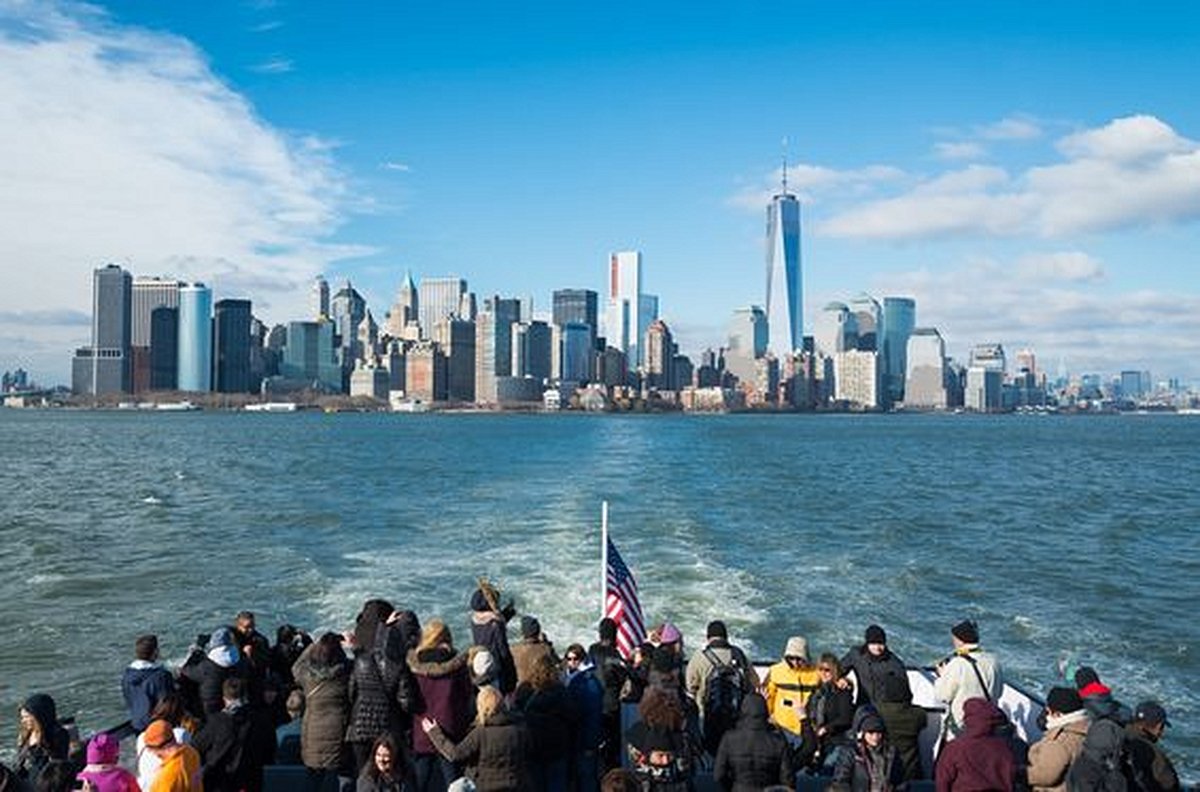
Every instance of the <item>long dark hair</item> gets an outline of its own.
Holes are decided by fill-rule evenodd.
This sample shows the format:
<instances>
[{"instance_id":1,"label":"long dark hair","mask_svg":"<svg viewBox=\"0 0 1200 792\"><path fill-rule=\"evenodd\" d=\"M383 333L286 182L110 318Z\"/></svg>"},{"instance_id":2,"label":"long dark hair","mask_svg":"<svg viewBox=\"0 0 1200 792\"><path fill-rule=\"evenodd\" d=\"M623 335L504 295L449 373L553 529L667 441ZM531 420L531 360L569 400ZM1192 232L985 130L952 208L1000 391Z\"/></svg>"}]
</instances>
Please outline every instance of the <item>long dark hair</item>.
<instances>
[{"instance_id":1,"label":"long dark hair","mask_svg":"<svg viewBox=\"0 0 1200 792\"><path fill-rule=\"evenodd\" d=\"M392 755L393 767L393 777L400 778L405 777L405 758L399 743L391 733L385 732L378 737L372 745L369 759L366 765L366 774L374 781L378 781L381 775L376 763L376 754L380 747L386 747Z\"/></svg>"},{"instance_id":2,"label":"long dark hair","mask_svg":"<svg viewBox=\"0 0 1200 792\"><path fill-rule=\"evenodd\" d=\"M332 632L326 632L317 641L310 654L310 661L315 666L330 667L345 664L347 660L345 653L342 647L342 637Z\"/></svg>"},{"instance_id":3,"label":"long dark hair","mask_svg":"<svg viewBox=\"0 0 1200 792\"><path fill-rule=\"evenodd\" d=\"M356 618L354 633L357 650L361 652L371 652L375 647L379 628L384 625L394 609L391 603L382 599L370 599L365 602Z\"/></svg>"}]
</instances>

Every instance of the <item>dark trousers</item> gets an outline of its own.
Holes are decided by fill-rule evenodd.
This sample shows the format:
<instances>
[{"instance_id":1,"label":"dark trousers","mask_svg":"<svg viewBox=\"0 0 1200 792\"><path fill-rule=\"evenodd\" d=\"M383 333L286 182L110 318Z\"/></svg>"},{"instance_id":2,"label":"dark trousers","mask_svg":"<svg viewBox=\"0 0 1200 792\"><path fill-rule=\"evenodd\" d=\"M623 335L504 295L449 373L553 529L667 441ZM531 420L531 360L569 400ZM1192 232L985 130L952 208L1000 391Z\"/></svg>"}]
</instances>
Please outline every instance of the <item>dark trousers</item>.
<instances>
[{"instance_id":1,"label":"dark trousers","mask_svg":"<svg viewBox=\"0 0 1200 792\"><path fill-rule=\"evenodd\" d=\"M450 783L454 781L459 775L455 765L437 754L414 754L413 763L415 782L415 792L445 792Z\"/></svg>"}]
</instances>

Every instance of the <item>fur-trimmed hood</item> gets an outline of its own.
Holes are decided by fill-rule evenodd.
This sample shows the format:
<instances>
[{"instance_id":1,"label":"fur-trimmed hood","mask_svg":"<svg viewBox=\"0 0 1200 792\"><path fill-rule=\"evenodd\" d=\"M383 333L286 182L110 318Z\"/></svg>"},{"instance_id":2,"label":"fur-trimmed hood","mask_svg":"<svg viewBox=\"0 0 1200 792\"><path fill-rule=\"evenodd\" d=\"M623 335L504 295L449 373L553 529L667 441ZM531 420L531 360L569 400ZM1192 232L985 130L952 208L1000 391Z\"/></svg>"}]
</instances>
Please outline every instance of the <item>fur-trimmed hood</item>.
<instances>
[{"instance_id":1,"label":"fur-trimmed hood","mask_svg":"<svg viewBox=\"0 0 1200 792\"><path fill-rule=\"evenodd\" d=\"M441 677L448 676L466 667L467 663L467 653L456 653L451 649L444 647L436 647L428 650L410 650L407 655L407 662L411 671L416 675L430 677Z\"/></svg>"}]
</instances>

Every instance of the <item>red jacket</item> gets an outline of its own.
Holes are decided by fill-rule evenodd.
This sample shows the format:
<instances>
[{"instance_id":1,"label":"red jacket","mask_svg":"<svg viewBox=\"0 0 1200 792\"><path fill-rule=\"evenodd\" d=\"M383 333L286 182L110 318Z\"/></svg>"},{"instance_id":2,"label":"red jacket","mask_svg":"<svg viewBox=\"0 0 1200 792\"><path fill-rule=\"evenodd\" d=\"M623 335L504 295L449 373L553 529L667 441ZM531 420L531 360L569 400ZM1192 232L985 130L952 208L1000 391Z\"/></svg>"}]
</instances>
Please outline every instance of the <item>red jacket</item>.
<instances>
[{"instance_id":1,"label":"red jacket","mask_svg":"<svg viewBox=\"0 0 1200 792\"><path fill-rule=\"evenodd\" d=\"M995 705L983 698L972 698L964 704L964 728L962 734L944 746L937 759L935 776L937 792L1008 792L1012 789L1017 775L1013 750L1007 738L994 733L996 729L1006 723L1006 717Z\"/></svg>"}]
</instances>

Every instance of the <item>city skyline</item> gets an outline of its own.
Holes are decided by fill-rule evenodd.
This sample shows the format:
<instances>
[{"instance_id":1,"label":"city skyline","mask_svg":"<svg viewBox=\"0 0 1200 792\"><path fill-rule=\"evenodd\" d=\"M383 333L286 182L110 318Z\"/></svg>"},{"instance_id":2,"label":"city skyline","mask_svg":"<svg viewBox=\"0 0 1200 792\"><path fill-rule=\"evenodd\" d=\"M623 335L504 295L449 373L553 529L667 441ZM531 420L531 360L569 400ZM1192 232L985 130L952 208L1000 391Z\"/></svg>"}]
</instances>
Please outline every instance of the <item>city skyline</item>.
<instances>
[{"instance_id":1,"label":"city skyline","mask_svg":"<svg viewBox=\"0 0 1200 792\"><path fill-rule=\"evenodd\" d=\"M937 326L952 356L965 360L971 345L990 341L1037 350L1046 370L1109 373L1137 367L1194 381L1200 377L1200 276L1192 267L1200 214L1200 111L1185 99L1199 69L1191 54L1200 24L1186 8L1012 4L972 12L937 3L918 12L869 3L851 10L791 9L767 30L750 9L572 11L533 4L511 19L480 4L469 25L445 13L376 8L353 14L260 2L214 9L26 2L0 5L1 166L11 187L0 201L0 241L6 242L5 288L0 290L0 360L45 382L67 382L70 350L89 343L90 269L115 260L136 273L205 282L219 299L249 297L269 324L305 316L313 275L323 271L335 287L349 277L381 320L406 272L467 277L477 293L533 294L540 309L554 288L604 289L602 269L609 251L640 250L645 258L645 291L661 296L661 314L684 352L722 345L733 309L762 302L762 211L780 182L780 138L789 137L789 185L802 202L805 334L824 304L861 292L916 298L919 326Z\"/></svg>"}]
</instances>

